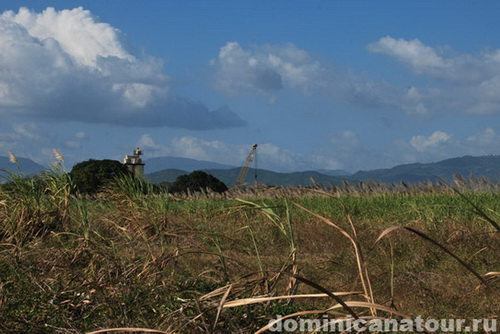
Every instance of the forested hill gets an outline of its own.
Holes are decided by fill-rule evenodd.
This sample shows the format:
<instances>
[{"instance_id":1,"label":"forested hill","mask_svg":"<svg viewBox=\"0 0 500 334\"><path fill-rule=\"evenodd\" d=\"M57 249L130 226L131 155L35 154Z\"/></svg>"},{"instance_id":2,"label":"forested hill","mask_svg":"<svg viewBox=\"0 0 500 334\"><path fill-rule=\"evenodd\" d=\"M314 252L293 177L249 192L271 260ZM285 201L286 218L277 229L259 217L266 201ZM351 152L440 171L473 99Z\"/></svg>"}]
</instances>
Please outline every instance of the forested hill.
<instances>
[{"instance_id":1,"label":"forested hill","mask_svg":"<svg viewBox=\"0 0 500 334\"><path fill-rule=\"evenodd\" d=\"M454 158L432 163L416 163L399 165L389 169L382 169L367 171L359 171L348 178L355 180L370 180L388 183L395 182L407 182L434 181L441 180L450 181L453 177L453 175L458 174L466 178L472 176L478 177L483 176L494 182L500 181L500 156L495 155L478 157L466 156L458 158Z\"/></svg>"},{"instance_id":2,"label":"forested hill","mask_svg":"<svg viewBox=\"0 0 500 334\"><path fill-rule=\"evenodd\" d=\"M13 163L8 159L10 157L0 156L0 177L4 178L7 174L3 171L7 170L16 173L20 172L25 175L29 175L34 174L47 169L47 168L29 159L25 158L20 158L22 157L17 158L18 163ZM2 181L0 178L0 182Z\"/></svg>"},{"instance_id":3,"label":"forested hill","mask_svg":"<svg viewBox=\"0 0 500 334\"><path fill-rule=\"evenodd\" d=\"M322 184L327 185L331 183L339 184L344 180L352 182L366 181L370 180L384 183L401 182L412 183L424 181L452 180L454 175L458 174L466 178L471 176L488 178L492 182L500 182L500 156L487 156L477 157L465 156L432 163L416 163L399 165L392 168L367 171L360 171L352 175L332 176L315 171L308 171L288 173L281 173L260 169L256 173L254 169L249 170L246 182L251 184L255 181L271 185L292 186L307 186L312 184L311 178ZM239 174L240 168L223 169L199 168L213 175L229 186L233 186ZM173 182L177 176L187 172L181 166L176 169L167 169L147 175L153 183L167 182Z\"/></svg>"}]
</instances>

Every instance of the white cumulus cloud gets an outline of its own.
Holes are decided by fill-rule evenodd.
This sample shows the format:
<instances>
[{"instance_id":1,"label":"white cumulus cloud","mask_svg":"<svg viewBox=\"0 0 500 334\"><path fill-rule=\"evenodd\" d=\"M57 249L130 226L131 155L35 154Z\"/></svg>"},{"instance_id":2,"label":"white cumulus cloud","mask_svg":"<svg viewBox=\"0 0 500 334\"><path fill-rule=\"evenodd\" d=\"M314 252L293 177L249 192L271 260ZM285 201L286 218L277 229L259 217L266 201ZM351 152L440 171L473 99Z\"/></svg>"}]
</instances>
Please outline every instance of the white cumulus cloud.
<instances>
[{"instance_id":1,"label":"white cumulus cloud","mask_svg":"<svg viewBox=\"0 0 500 334\"><path fill-rule=\"evenodd\" d=\"M345 72L324 64L312 56L305 50L299 48L293 44L279 45L255 45L245 50L238 42L229 42L220 49L218 57L210 62L216 71L215 76L215 88L232 95L247 93L255 93L267 96L274 101L278 92L283 89L294 90L306 95L319 94L327 96L335 100L369 108L390 107L401 109L414 102L404 99L404 91L391 86L386 83L373 80L364 75Z\"/></svg>"},{"instance_id":2,"label":"white cumulus cloud","mask_svg":"<svg viewBox=\"0 0 500 334\"><path fill-rule=\"evenodd\" d=\"M220 49L219 57L211 62L217 66L216 87L231 94L235 94L247 90L252 90L266 94L272 94L284 87L296 88L306 90L312 85L316 85L320 77L321 71L320 64L312 59L305 51L299 49L292 44L286 45L281 47L268 45L257 47L249 51L244 50L237 42L229 42Z\"/></svg>"},{"instance_id":3,"label":"white cumulus cloud","mask_svg":"<svg viewBox=\"0 0 500 334\"><path fill-rule=\"evenodd\" d=\"M461 84L481 81L487 76L491 75L490 68L498 74L498 70L494 69L494 63L498 64L498 60L487 53L477 56L466 54L462 54L455 52L449 47L440 47L436 48L426 45L418 39L408 40L386 36L367 46L368 50L375 53L381 53L395 58L402 63L408 66L419 74L425 74L445 82Z\"/></svg>"},{"instance_id":4,"label":"white cumulus cloud","mask_svg":"<svg viewBox=\"0 0 500 334\"><path fill-rule=\"evenodd\" d=\"M485 51L475 54L457 53L449 46L433 47L426 45L418 39L408 40L388 36L366 46L369 51L383 54L393 57L413 70L416 74L428 77L431 83L435 81L435 88L421 89L418 98L407 96L415 101L422 111L429 112L455 111L479 114L500 113L500 50Z\"/></svg>"},{"instance_id":5,"label":"white cumulus cloud","mask_svg":"<svg viewBox=\"0 0 500 334\"><path fill-rule=\"evenodd\" d=\"M455 157L468 155L479 156L490 154L500 154L500 137L493 128L486 128L481 131L462 138L452 134L439 130L435 131L429 136L421 135L412 136L406 144L401 141L398 142L398 148L394 151L407 156L408 162L417 161L423 162L434 161Z\"/></svg>"},{"instance_id":6,"label":"white cumulus cloud","mask_svg":"<svg viewBox=\"0 0 500 334\"><path fill-rule=\"evenodd\" d=\"M405 87L374 79L353 69L343 70L315 59L310 53L292 44L280 45L255 45L245 48L236 42L227 42L220 50L217 58L210 61L215 71L215 88L231 95L255 93L268 97L271 102L277 100L281 90L292 90L306 95L319 94L340 102L347 103L364 109L379 108L417 115L430 115L438 113L462 113L487 114L500 113L500 50L485 51L478 54L458 53L448 46L432 47L417 39L408 40L386 36L367 46L368 51L387 55L394 58L408 67L416 74L427 78L426 86L418 87L410 83Z\"/></svg>"},{"instance_id":7,"label":"white cumulus cloud","mask_svg":"<svg viewBox=\"0 0 500 334\"><path fill-rule=\"evenodd\" d=\"M98 67L97 62L100 57L115 57L132 61L135 58L126 51L119 40L120 32L116 29L106 23L96 22L95 18L91 16L89 11L85 11L81 7L76 9L57 11L53 8L47 8L41 15L22 7L17 14L10 12L4 13L3 18L17 24L27 30L30 36L40 41L48 39L57 41L65 53L75 60L76 63L87 66Z\"/></svg>"},{"instance_id":8,"label":"white cumulus cloud","mask_svg":"<svg viewBox=\"0 0 500 334\"><path fill-rule=\"evenodd\" d=\"M434 131L431 135L427 137L421 135L413 136L410 141L410 145L419 152L422 152L430 149L434 149L447 143L451 142L452 138L450 135L442 131Z\"/></svg>"},{"instance_id":9,"label":"white cumulus cloud","mask_svg":"<svg viewBox=\"0 0 500 334\"><path fill-rule=\"evenodd\" d=\"M171 93L171 80L163 72L163 64L161 60L146 56L139 58L130 53L124 46L122 33L111 25L101 22L87 10L80 8L57 11L50 7L40 13L23 8L16 13L8 10L0 15L0 115L23 115L60 120L72 120L93 123L109 123L133 126L167 126L194 129L220 128L245 125L244 121L229 109L223 108L211 111L206 106Z\"/></svg>"},{"instance_id":10,"label":"white cumulus cloud","mask_svg":"<svg viewBox=\"0 0 500 334\"><path fill-rule=\"evenodd\" d=\"M404 63L408 64L417 70L442 69L449 67L450 64L432 48L423 44L420 40L416 39L409 41L402 39L396 39L389 36L380 39L378 42L368 45L368 49L373 52L384 53L394 57Z\"/></svg>"}]
</instances>

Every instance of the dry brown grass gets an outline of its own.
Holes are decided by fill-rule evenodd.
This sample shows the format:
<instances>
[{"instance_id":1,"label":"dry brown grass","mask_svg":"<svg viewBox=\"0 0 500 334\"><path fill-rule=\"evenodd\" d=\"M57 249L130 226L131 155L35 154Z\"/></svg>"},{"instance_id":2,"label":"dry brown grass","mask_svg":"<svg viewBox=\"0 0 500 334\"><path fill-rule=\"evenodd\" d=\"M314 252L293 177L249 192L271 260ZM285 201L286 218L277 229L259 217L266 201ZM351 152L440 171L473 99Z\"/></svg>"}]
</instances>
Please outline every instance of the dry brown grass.
<instances>
[{"instance_id":1,"label":"dry brown grass","mask_svg":"<svg viewBox=\"0 0 500 334\"><path fill-rule=\"evenodd\" d=\"M66 196L63 192L43 197L40 215L29 218L45 220L47 216L56 223L42 233L28 233L22 238L13 238L2 229L0 248L0 332L5 333L68 333L134 331L153 329L165 333L246 333L260 331L276 314L313 317L326 313L341 320L352 311L358 317L394 317L419 314L432 317L486 318L495 316L500 308L499 279L500 234L449 187L420 190L402 185L349 185L346 189L265 188L227 194L225 198L194 194L190 197L170 197L164 194L124 192L113 189L94 198ZM497 193L472 189L464 194L495 220L499 211ZM18 197L0 192L0 220L21 224L27 215L12 216L10 209L16 205L23 209ZM420 232L442 247L413 232L407 228ZM237 194L242 195L243 201L231 200ZM486 290L479 277L492 288Z\"/></svg>"}]
</instances>

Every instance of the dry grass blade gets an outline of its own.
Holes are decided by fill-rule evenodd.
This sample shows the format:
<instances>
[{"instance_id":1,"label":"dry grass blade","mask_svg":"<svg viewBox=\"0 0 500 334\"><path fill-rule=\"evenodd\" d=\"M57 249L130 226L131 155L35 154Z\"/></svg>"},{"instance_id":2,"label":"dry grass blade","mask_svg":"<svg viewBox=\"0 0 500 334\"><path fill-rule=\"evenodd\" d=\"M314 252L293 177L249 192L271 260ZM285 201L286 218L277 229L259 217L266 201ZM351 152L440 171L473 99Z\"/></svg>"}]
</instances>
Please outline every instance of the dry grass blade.
<instances>
[{"instance_id":1,"label":"dry grass blade","mask_svg":"<svg viewBox=\"0 0 500 334\"><path fill-rule=\"evenodd\" d=\"M325 293L321 293L319 294L310 294L292 295L288 295L269 297L259 297L247 298L231 301L224 304L223 308L229 308L258 303L262 303L270 301L283 300L290 299L313 298L326 298L331 296ZM358 295L363 292L331 292L337 296L341 296Z\"/></svg>"},{"instance_id":2,"label":"dry grass blade","mask_svg":"<svg viewBox=\"0 0 500 334\"><path fill-rule=\"evenodd\" d=\"M231 286L231 293L236 294L243 291L247 291L248 289L253 287L262 283L262 277L254 277L256 273L251 273L246 275L245 275L238 280L230 284L225 285L210 292L198 298L199 301L201 302L209 300L209 299L221 296L225 294L229 286Z\"/></svg>"},{"instance_id":3,"label":"dry grass blade","mask_svg":"<svg viewBox=\"0 0 500 334\"><path fill-rule=\"evenodd\" d=\"M399 229L402 227L400 226L393 226L384 230L379 236L374 243L374 246L383 238L387 235L395 230Z\"/></svg>"},{"instance_id":4,"label":"dry grass blade","mask_svg":"<svg viewBox=\"0 0 500 334\"><path fill-rule=\"evenodd\" d=\"M500 280L500 272L488 272L490 273L486 273L484 276L487 281L492 282L498 280Z\"/></svg>"},{"instance_id":5,"label":"dry grass blade","mask_svg":"<svg viewBox=\"0 0 500 334\"><path fill-rule=\"evenodd\" d=\"M89 332L85 333L88 334L98 334L102 333L119 332L135 332L154 333L169 334L169 332L161 331L152 329L140 328L114 328L112 329L105 329Z\"/></svg>"},{"instance_id":6,"label":"dry grass blade","mask_svg":"<svg viewBox=\"0 0 500 334\"><path fill-rule=\"evenodd\" d=\"M212 331L215 332L220 315L223 307L224 307L224 303L225 303L231 291L232 287L232 285L229 285L224 294L217 309L217 312Z\"/></svg>"},{"instance_id":7,"label":"dry grass blade","mask_svg":"<svg viewBox=\"0 0 500 334\"><path fill-rule=\"evenodd\" d=\"M317 218L336 229L345 236L354 244L355 244L355 240L342 228L328 219L320 215L313 212L299 204L295 202L292 202L293 204L308 213Z\"/></svg>"},{"instance_id":8,"label":"dry grass blade","mask_svg":"<svg viewBox=\"0 0 500 334\"><path fill-rule=\"evenodd\" d=\"M227 292L228 288L233 284L229 284L222 287L216 289L206 294L199 298L200 301L204 301L218 296L223 295Z\"/></svg>"},{"instance_id":9,"label":"dry grass blade","mask_svg":"<svg viewBox=\"0 0 500 334\"><path fill-rule=\"evenodd\" d=\"M374 303L374 297L369 274L363 254L362 249L358 241L357 232L351 215L347 207L343 201L339 198L324 190L320 189L315 189L314 191L321 194L326 195L335 199L339 204L342 208L344 212L351 227L352 233L353 238L356 244L356 254L359 268L360 272L360 277L362 281L363 286L365 286L364 278L366 279L367 291L367 296L369 292L369 301ZM376 314L372 311L373 315ZM363 267L363 273L361 270Z\"/></svg>"},{"instance_id":10,"label":"dry grass blade","mask_svg":"<svg viewBox=\"0 0 500 334\"><path fill-rule=\"evenodd\" d=\"M358 307L370 309L375 309L405 318L411 318L410 316L398 311L386 306L378 304L360 301L345 301L347 302L343 302L349 307ZM344 308L344 306L340 304L338 304L329 308L328 311L336 309Z\"/></svg>"},{"instance_id":11,"label":"dry grass blade","mask_svg":"<svg viewBox=\"0 0 500 334\"><path fill-rule=\"evenodd\" d=\"M330 193L320 189L311 189L309 190L323 195L325 195L334 198L340 205L342 208L347 218L352 230L354 238L355 237L357 237L357 234L355 226L354 226L352 218L346 206L338 197L333 195Z\"/></svg>"},{"instance_id":12,"label":"dry grass blade","mask_svg":"<svg viewBox=\"0 0 500 334\"><path fill-rule=\"evenodd\" d=\"M452 257L460 263L464 267L481 281L485 286L489 287L488 282L479 274L468 264L457 256L447 248L435 240L430 237L426 234L413 228L404 226L402 227L391 227L383 231L377 239L376 243L382 238L391 232L400 228L402 228L413 233L417 235L436 246Z\"/></svg>"},{"instance_id":13,"label":"dry grass blade","mask_svg":"<svg viewBox=\"0 0 500 334\"><path fill-rule=\"evenodd\" d=\"M352 316L356 319L359 319L358 315L339 297L320 285L305 278L297 275L293 275L294 278L326 294L336 301Z\"/></svg>"},{"instance_id":14,"label":"dry grass blade","mask_svg":"<svg viewBox=\"0 0 500 334\"><path fill-rule=\"evenodd\" d=\"M291 202L295 205L306 212L319 219L329 225L335 228L350 240L354 248L358 270L359 275L364 292L366 298L371 302L373 302L373 294L371 290L371 284L365 282L370 280L368 276L365 279L365 274L368 275L363 257L361 253L360 246L356 239L354 238L342 228L328 219L322 216L311 211L297 203ZM351 220L351 226L354 228Z\"/></svg>"}]
</instances>

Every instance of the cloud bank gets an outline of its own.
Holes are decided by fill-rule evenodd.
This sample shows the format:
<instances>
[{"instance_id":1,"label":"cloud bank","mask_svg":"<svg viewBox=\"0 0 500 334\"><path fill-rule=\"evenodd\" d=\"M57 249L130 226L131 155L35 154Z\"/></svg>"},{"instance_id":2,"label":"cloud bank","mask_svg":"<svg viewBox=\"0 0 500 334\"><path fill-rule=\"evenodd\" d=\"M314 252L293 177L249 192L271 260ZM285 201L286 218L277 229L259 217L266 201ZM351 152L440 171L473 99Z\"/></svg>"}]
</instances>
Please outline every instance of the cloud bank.
<instances>
[{"instance_id":1,"label":"cloud bank","mask_svg":"<svg viewBox=\"0 0 500 334\"><path fill-rule=\"evenodd\" d=\"M280 45L255 45L247 49L242 48L237 42L229 42L221 48L217 58L212 60L211 64L215 69L215 88L230 95L235 95L249 93L267 96L272 101L276 100L279 91L287 89L299 92L305 95L321 94L334 100L365 108L389 108L408 111L416 110L418 106L418 101L408 97L405 90L391 85L385 82L374 80L365 75L351 71L344 71L329 65L324 64L317 60L306 51L299 48L292 44Z\"/></svg>"},{"instance_id":2,"label":"cloud bank","mask_svg":"<svg viewBox=\"0 0 500 334\"><path fill-rule=\"evenodd\" d=\"M321 85L321 65L310 57L307 52L297 48L292 44L281 47L268 45L257 47L249 51L245 50L237 42L229 42L220 49L219 57L211 63L216 66L218 71L215 84L217 89L233 94L249 90L268 95L276 92L285 87L299 89L304 91L315 90L317 86Z\"/></svg>"},{"instance_id":3,"label":"cloud bank","mask_svg":"<svg viewBox=\"0 0 500 334\"><path fill-rule=\"evenodd\" d=\"M243 126L247 124L228 108L210 110L204 105L173 94L170 79L163 72L163 65L160 60L149 57L138 58L127 51L123 42L124 36L117 29L106 23L99 22L90 12L81 8L57 11L49 7L40 14L21 7L18 13L8 11L0 14L0 115L30 116L60 120L118 124L128 126L140 126L151 127L166 126L199 130Z\"/></svg>"},{"instance_id":4,"label":"cloud bank","mask_svg":"<svg viewBox=\"0 0 500 334\"><path fill-rule=\"evenodd\" d=\"M374 147L368 142L364 142L354 130L346 130L339 133L332 134L327 145L303 154L269 143L260 143L258 147L258 168L284 172L320 169L342 169L353 172L377 168L389 168L399 164L418 162L433 162L450 158L468 155L477 156L489 154L500 154L500 135L491 128L486 128L480 132L461 137L439 130L427 135L414 135L407 138L397 138L390 144L382 149ZM151 134L143 134L135 143L147 152L147 157L175 156L210 161L241 167L253 143L243 144L237 144L216 140L207 140L191 136L183 136L174 138L166 143L158 143Z\"/></svg>"},{"instance_id":5,"label":"cloud bank","mask_svg":"<svg viewBox=\"0 0 500 334\"><path fill-rule=\"evenodd\" d=\"M426 45L417 39L410 40L398 39L388 36L366 46L369 51L386 55L392 57L412 70L416 74L429 78L437 88L420 90L419 97L413 97L428 109L436 112L444 110L459 111L478 114L500 114L500 50L491 50L482 52L477 55L459 53L448 47L442 47L434 48Z\"/></svg>"},{"instance_id":6,"label":"cloud bank","mask_svg":"<svg viewBox=\"0 0 500 334\"><path fill-rule=\"evenodd\" d=\"M244 162L253 144L239 144L229 143L217 140L207 140L191 136L183 136L174 138L166 144L160 144L149 134L143 134L136 143L139 146L151 157L173 156L210 161L236 166L241 166ZM270 143L258 143L258 168L272 170L292 172L293 171L310 169L311 163L310 158L287 149L282 148Z\"/></svg>"},{"instance_id":7,"label":"cloud bank","mask_svg":"<svg viewBox=\"0 0 500 334\"><path fill-rule=\"evenodd\" d=\"M446 112L456 113L489 114L500 113L500 50L489 50L476 55L459 53L446 46L434 48L416 39L411 40L399 39L388 36L366 46L369 52L382 54L392 57L409 68L417 75L428 79L425 86L419 87L414 86L400 87L385 81L375 80L364 74L339 69L321 62L305 51L292 44L280 45L254 45L246 49L236 42L229 42L221 48L217 58L210 61L215 71L215 88L230 95L247 94L256 94L266 96L273 102L278 98L279 92L286 89L299 92L306 95L319 94L335 100L363 108L382 108L404 112L408 114L425 115Z\"/></svg>"}]
</instances>

